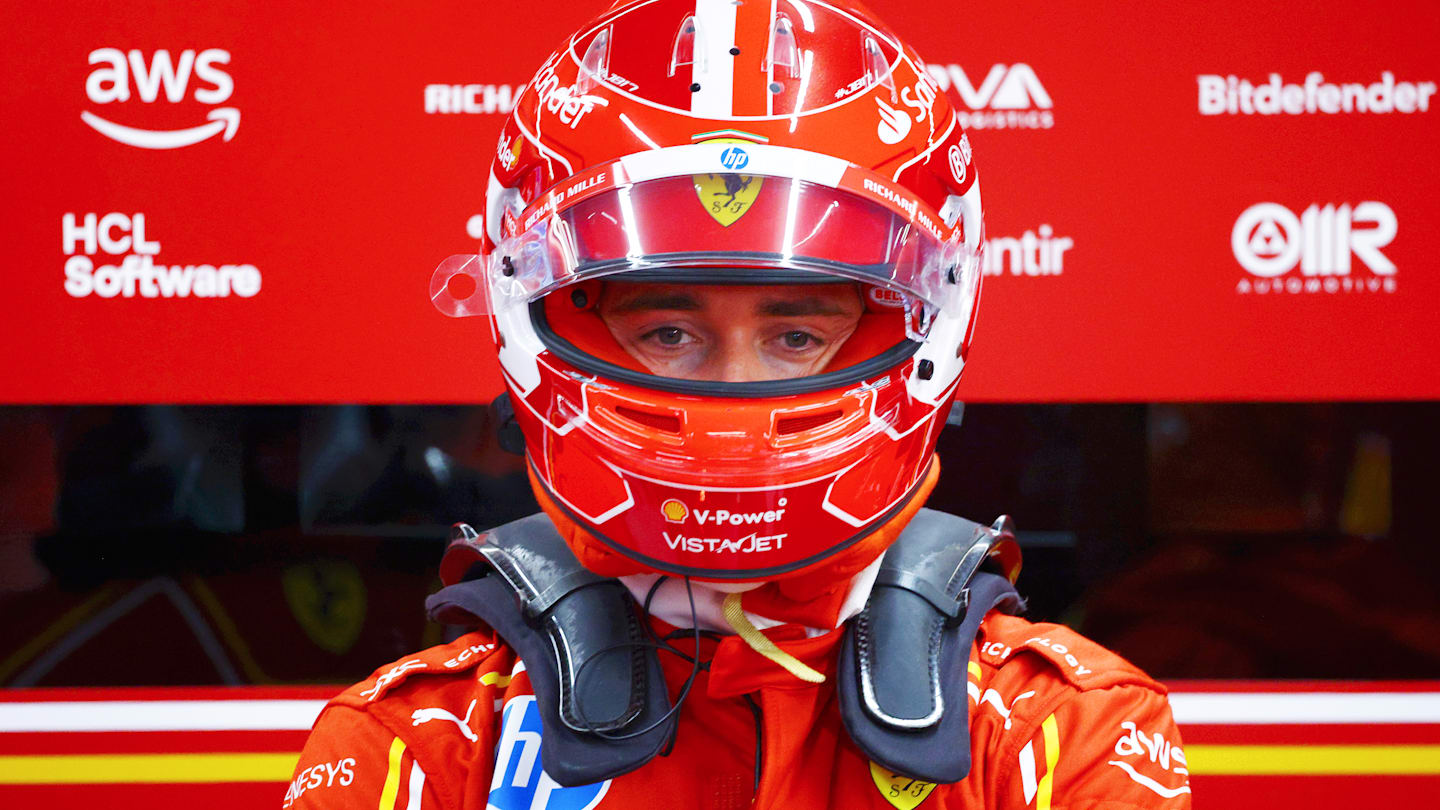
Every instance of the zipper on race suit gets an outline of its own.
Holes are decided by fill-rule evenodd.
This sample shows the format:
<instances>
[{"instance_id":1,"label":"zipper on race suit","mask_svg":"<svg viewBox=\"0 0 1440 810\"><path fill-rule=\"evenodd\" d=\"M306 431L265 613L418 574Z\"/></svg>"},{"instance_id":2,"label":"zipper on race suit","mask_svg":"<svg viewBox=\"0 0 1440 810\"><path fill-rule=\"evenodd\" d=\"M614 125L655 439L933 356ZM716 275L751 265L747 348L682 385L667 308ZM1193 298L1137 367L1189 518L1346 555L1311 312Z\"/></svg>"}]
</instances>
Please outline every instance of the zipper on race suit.
<instances>
[{"instance_id":1,"label":"zipper on race suit","mask_svg":"<svg viewBox=\"0 0 1440 810\"><path fill-rule=\"evenodd\" d=\"M762 773L763 755L763 712L756 700L751 695L747 694L742 696L750 708L754 722L755 730L754 777L752 791L752 804L758 800Z\"/></svg>"}]
</instances>

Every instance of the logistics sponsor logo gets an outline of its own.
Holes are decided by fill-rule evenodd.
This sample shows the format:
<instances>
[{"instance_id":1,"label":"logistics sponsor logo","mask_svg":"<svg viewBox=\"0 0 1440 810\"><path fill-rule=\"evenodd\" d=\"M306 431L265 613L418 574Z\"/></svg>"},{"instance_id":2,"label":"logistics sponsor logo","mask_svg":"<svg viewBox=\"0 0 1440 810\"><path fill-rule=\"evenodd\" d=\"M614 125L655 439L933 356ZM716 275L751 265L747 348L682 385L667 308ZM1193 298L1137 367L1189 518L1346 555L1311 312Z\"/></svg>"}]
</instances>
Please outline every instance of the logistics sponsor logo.
<instances>
[{"instance_id":1,"label":"logistics sponsor logo","mask_svg":"<svg viewBox=\"0 0 1440 810\"><path fill-rule=\"evenodd\" d=\"M220 65L230 64L231 53L218 47L201 50L185 49L176 59L167 49L158 49L148 56L138 48L125 51L110 46L89 52L88 62L95 67L86 79L86 95L93 104L102 105L131 100L132 92L146 105L159 101L163 89L165 101L172 104L184 102L192 77L198 81L191 95L195 101L205 105L220 105L230 98L234 89L233 79ZM122 144L148 149L174 149L196 144L222 133L222 140L228 142L234 137L240 118L239 110L232 107L215 107L206 114L207 123L180 129L148 129L117 123L88 110L81 112L82 121L103 135Z\"/></svg>"},{"instance_id":2,"label":"logistics sponsor logo","mask_svg":"<svg viewBox=\"0 0 1440 810\"><path fill-rule=\"evenodd\" d=\"M991 129L1051 129L1055 124L1052 99L1033 69L1026 63L993 64L977 87L959 64L932 64L926 66L930 76L943 91L953 89L967 110L956 111L961 124L968 130Z\"/></svg>"},{"instance_id":3,"label":"logistics sponsor logo","mask_svg":"<svg viewBox=\"0 0 1440 810\"><path fill-rule=\"evenodd\" d=\"M354 781L357 762L354 757L345 757L334 761L323 763L301 770L287 787L283 802L283 807L288 808L302 797L305 792L322 787L328 788L334 786L347 787Z\"/></svg>"},{"instance_id":4,"label":"logistics sponsor logo","mask_svg":"<svg viewBox=\"0 0 1440 810\"><path fill-rule=\"evenodd\" d=\"M429 114L507 114L513 110L519 98L524 85L502 84L449 84L436 83L424 85L424 113Z\"/></svg>"},{"instance_id":5,"label":"logistics sponsor logo","mask_svg":"<svg viewBox=\"0 0 1440 810\"><path fill-rule=\"evenodd\" d=\"M1231 233L1231 247L1237 261L1249 275L1237 281L1236 292L1242 294L1288 293L1292 294L1396 292L1396 265L1380 250L1392 242L1398 230L1397 216L1387 204L1367 200L1356 205L1311 204L1299 216L1280 203L1264 202L1249 206L1237 219ZM1351 272L1365 267L1367 273Z\"/></svg>"},{"instance_id":6,"label":"logistics sponsor logo","mask_svg":"<svg viewBox=\"0 0 1440 810\"><path fill-rule=\"evenodd\" d=\"M1063 274L1065 253L1074 247L1074 241L1071 237L1056 236L1053 226L1042 223L1036 230L1024 230L1019 237L998 237L987 239L983 270L985 276L1057 276Z\"/></svg>"},{"instance_id":7,"label":"logistics sponsor logo","mask_svg":"<svg viewBox=\"0 0 1440 810\"><path fill-rule=\"evenodd\" d=\"M113 212L102 215L92 212L81 215L69 211L62 216L62 245L67 259L64 266L64 290L72 297L83 298L93 294L102 298L202 298L235 296L249 298L259 293L262 283L261 271L249 264L164 265L153 262L161 247L159 241L147 238L145 215ZM108 256L121 257L117 264L97 265L93 257L102 252Z\"/></svg>"},{"instance_id":8,"label":"logistics sponsor logo","mask_svg":"<svg viewBox=\"0 0 1440 810\"><path fill-rule=\"evenodd\" d=\"M1376 114L1428 112L1437 87L1435 82L1396 81L1393 72L1383 71L1379 81L1368 84L1356 82L1338 83L1326 82L1321 72L1309 72L1302 83L1285 83L1279 73L1270 73L1267 82L1254 82L1232 75L1202 74L1197 76L1199 113L1203 115L1287 115L1364 113Z\"/></svg>"}]
</instances>

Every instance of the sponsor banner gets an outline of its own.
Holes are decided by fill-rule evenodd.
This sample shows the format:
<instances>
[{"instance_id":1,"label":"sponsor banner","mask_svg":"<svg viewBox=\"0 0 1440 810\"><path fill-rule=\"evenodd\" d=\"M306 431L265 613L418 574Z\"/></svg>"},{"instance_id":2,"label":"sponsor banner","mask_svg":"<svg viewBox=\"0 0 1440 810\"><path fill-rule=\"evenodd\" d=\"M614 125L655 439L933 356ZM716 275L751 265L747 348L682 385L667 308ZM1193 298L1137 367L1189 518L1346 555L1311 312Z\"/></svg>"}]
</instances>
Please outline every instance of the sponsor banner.
<instances>
[{"instance_id":1,"label":"sponsor banner","mask_svg":"<svg viewBox=\"0 0 1440 810\"><path fill-rule=\"evenodd\" d=\"M41 11L5 6L0 67L11 80L0 100L7 258L0 326L0 402L486 402L502 389L484 321L440 317L427 298L430 274L443 257L474 251L485 228L481 211L491 161L515 161L517 138L498 139L503 120L530 81L555 120L578 127L605 99L561 84L551 70L532 76L552 47L607 3L534 5L509 0L419 12L399 7L346 15L328 7L280 8L223 0L202 7L60 0ZM936 154L961 185L984 173L985 287L960 397L971 401L1427 399L1440 398L1440 321L1431 316L1440 278L1429 235L1440 231L1440 165L1432 157L1440 119L1440 17L1418 6L1382 13L1350 0L1322 15L1297 0L1284 0L1262 21L1247 7L1151 8L1113 16L1037 2L973 7L939 25L932 6L907 0L876 10L928 60L924 78L876 102L856 136L892 144L935 122L928 112L944 92L969 131ZM686 547L720 534L685 533ZM864 83L827 90L842 100Z\"/></svg>"},{"instance_id":2,"label":"sponsor banner","mask_svg":"<svg viewBox=\"0 0 1440 810\"><path fill-rule=\"evenodd\" d=\"M962 103L957 109L961 125L968 130L1001 129L1049 129L1055 126L1054 102L1031 66L1025 63L990 65L979 82L973 82L963 65L950 63L927 65L930 75L942 90L947 90Z\"/></svg>"}]
</instances>

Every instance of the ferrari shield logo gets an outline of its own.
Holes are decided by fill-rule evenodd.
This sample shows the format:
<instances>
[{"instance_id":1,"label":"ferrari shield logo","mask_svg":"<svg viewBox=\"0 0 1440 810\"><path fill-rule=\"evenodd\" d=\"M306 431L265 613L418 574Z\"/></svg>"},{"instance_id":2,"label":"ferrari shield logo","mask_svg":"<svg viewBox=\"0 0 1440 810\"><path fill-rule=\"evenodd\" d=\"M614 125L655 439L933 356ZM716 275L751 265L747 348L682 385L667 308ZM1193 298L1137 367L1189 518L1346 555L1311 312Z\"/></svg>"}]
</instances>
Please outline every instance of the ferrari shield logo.
<instances>
[{"instance_id":1,"label":"ferrari shield logo","mask_svg":"<svg viewBox=\"0 0 1440 810\"><path fill-rule=\"evenodd\" d=\"M723 226L728 227L746 213L754 202L763 183L761 176L729 173L693 175L699 200L709 214Z\"/></svg>"},{"instance_id":2,"label":"ferrari shield logo","mask_svg":"<svg viewBox=\"0 0 1440 810\"><path fill-rule=\"evenodd\" d=\"M907 777L871 762L870 767L872 777L876 786L884 797L898 810L912 810L924 801L936 787L936 783Z\"/></svg>"},{"instance_id":3,"label":"ferrari shield logo","mask_svg":"<svg viewBox=\"0 0 1440 810\"><path fill-rule=\"evenodd\" d=\"M366 587L359 569L347 561L321 561L289 566L281 574L284 597L293 615L308 637L320 648L337 655L347 653L358 639L363 628L366 614Z\"/></svg>"}]
</instances>

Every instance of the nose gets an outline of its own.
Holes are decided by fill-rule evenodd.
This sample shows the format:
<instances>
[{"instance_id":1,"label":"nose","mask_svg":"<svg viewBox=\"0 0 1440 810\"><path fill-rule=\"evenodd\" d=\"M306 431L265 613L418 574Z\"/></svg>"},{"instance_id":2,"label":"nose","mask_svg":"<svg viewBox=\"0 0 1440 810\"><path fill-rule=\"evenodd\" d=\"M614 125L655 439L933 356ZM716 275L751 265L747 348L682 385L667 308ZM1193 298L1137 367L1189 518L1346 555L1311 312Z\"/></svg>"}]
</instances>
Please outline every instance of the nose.
<instances>
[{"instance_id":1,"label":"nose","mask_svg":"<svg viewBox=\"0 0 1440 810\"><path fill-rule=\"evenodd\" d=\"M737 336L728 336L715 352L712 379L724 382L753 382L773 379L774 375L757 352L751 340L742 339Z\"/></svg>"}]
</instances>

